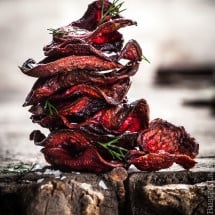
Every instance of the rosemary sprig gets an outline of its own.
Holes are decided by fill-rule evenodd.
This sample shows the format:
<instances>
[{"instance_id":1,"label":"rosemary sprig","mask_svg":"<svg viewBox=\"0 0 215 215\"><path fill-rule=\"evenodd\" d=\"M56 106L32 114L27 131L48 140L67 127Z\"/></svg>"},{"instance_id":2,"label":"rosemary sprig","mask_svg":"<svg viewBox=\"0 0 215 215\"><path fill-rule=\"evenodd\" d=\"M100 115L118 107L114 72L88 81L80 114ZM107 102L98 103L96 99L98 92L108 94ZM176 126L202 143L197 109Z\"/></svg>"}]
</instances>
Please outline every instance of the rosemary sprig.
<instances>
[{"instance_id":1,"label":"rosemary sprig","mask_svg":"<svg viewBox=\"0 0 215 215\"><path fill-rule=\"evenodd\" d=\"M104 14L104 6L105 0L101 0L102 2L101 14L101 18L99 22L99 25L105 22L105 18L108 17L112 18L113 17L117 16L118 15L124 11L127 9L121 9L122 5L123 7L124 1L122 2L119 1L121 0L113 0L112 4L110 6Z\"/></svg>"},{"instance_id":2,"label":"rosemary sprig","mask_svg":"<svg viewBox=\"0 0 215 215\"><path fill-rule=\"evenodd\" d=\"M46 100L45 102L44 109L47 110L48 110L48 111L51 116L55 114L58 114L58 111L56 107L51 103L49 102L51 101Z\"/></svg>"},{"instance_id":3,"label":"rosemary sprig","mask_svg":"<svg viewBox=\"0 0 215 215\"><path fill-rule=\"evenodd\" d=\"M49 35L50 34L57 35L61 35L70 33L71 32L75 32L75 30L70 30L69 28L66 32L66 30L63 30L50 28L46 30L50 31Z\"/></svg>"},{"instance_id":4,"label":"rosemary sprig","mask_svg":"<svg viewBox=\"0 0 215 215\"><path fill-rule=\"evenodd\" d=\"M142 60L144 60L150 64L151 62L143 55L141 56Z\"/></svg>"},{"instance_id":5,"label":"rosemary sprig","mask_svg":"<svg viewBox=\"0 0 215 215\"><path fill-rule=\"evenodd\" d=\"M61 35L67 33L66 31L58 29L56 29L50 28L46 30L50 31L49 35L50 34L57 35Z\"/></svg>"},{"instance_id":6,"label":"rosemary sprig","mask_svg":"<svg viewBox=\"0 0 215 215\"><path fill-rule=\"evenodd\" d=\"M22 173L29 172L33 170L36 164L28 164L21 162L17 164L10 164L2 169L1 168L0 173L4 174L17 173Z\"/></svg>"},{"instance_id":7,"label":"rosemary sprig","mask_svg":"<svg viewBox=\"0 0 215 215\"><path fill-rule=\"evenodd\" d=\"M117 139L114 139L106 143L104 143L98 142L99 145L108 151L108 152L112 157L114 159L123 160L125 157L125 155L128 150L122 147L120 147L116 145L113 144L117 143L120 138L115 138Z\"/></svg>"}]
</instances>

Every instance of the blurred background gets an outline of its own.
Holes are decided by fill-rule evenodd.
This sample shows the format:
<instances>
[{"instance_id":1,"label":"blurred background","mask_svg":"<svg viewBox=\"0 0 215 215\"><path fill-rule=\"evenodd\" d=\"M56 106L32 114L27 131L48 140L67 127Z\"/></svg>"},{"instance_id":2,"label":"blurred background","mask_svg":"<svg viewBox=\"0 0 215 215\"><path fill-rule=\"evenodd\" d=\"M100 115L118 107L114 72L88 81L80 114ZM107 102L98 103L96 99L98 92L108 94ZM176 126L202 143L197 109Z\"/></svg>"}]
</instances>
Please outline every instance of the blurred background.
<instances>
[{"instance_id":1,"label":"blurred background","mask_svg":"<svg viewBox=\"0 0 215 215\"><path fill-rule=\"evenodd\" d=\"M125 40L136 39L142 47L144 54L152 63L142 62L139 72L134 78L129 94L132 99L144 98L149 102L151 120L155 118L162 118L178 125L183 125L190 134L196 138L200 145L200 157L211 157L215 155L215 38L215 0L125 0L124 6L127 10L122 15L138 22L138 27L129 27L119 31L124 34ZM52 40L47 28L56 28L67 24L78 19L82 16L91 0L36 0L0 0L0 128L0 161L20 160L34 162L42 158L39 147L34 146L28 137L31 131L40 127L31 122L27 107L23 109L22 105L35 80L22 74L18 68L25 60L31 57L37 61L43 58L42 48Z\"/></svg>"}]
</instances>

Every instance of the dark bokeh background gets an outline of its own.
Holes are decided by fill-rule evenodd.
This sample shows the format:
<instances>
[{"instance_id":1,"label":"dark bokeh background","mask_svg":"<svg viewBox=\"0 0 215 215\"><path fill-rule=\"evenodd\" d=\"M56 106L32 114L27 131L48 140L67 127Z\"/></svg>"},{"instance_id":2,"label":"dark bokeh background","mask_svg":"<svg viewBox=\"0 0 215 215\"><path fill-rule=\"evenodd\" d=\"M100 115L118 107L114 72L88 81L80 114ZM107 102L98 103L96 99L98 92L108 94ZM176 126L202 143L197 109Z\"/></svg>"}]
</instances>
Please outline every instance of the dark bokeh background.
<instances>
[{"instance_id":1,"label":"dark bokeh background","mask_svg":"<svg viewBox=\"0 0 215 215\"><path fill-rule=\"evenodd\" d=\"M121 30L125 37L125 41L132 38L137 40L141 45L145 56L150 59L151 65L143 61L140 70L133 80L133 84L128 95L133 99L144 98L149 102L151 110L151 119L160 117L178 125L184 125L188 132L195 136L200 145L200 156L215 156L215 119L213 114L215 93L215 46L215 1L209 0L126 0L124 6L127 10L122 15L135 20L139 23L137 27L131 27ZM38 61L43 57L42 47L51 41L51 36L46 28L56 28L69 23L81 17L91 0L36 0L0 0L0 120L0 155L2 160L10 159L35 160L40 159L39 148L34 146L28 139L29 133L34 129L39 127L31 123L27 109L22 107L25 98L35 80L22 74L17 67L30 57Z\"/></svg>"}]
</instances>

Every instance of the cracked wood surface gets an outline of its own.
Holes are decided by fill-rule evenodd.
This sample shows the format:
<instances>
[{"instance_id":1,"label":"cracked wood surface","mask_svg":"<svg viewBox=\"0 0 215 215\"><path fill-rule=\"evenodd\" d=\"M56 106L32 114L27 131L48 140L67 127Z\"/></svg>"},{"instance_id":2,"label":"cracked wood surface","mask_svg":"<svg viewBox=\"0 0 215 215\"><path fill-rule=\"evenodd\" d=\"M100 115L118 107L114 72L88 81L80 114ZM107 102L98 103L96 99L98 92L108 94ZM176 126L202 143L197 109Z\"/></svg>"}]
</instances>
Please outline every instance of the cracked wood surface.
<instances>
[{"instance_id":1,"label":"cracked wood surface","mask_svg":"<svg viewBox=\"0 0 215 215\"><path fill-rule=\"evenodd\" d=\"M0 174L0 214L5 215L25 214L36 215L68 214L69 215L100 215L135 215L168 214L206 214L209 206L209 201L215 200L215 195L212 191L214 186L214 170L202 172L181 171L142 172L128 172L122 168L116 169L106 174L99 175L87 173L64 173L46 168L46 170L37 170L33 172L28 172L20 174Z\"/></svg>"}]
</instances>

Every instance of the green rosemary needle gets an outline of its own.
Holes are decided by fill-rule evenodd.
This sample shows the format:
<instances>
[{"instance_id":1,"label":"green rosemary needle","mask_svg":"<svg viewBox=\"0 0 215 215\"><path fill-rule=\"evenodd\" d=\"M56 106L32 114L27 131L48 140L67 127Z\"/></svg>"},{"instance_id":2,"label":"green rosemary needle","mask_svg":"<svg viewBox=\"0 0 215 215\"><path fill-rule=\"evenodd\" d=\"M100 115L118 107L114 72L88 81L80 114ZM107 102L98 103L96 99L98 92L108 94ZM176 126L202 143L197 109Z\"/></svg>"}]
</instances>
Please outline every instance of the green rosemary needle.
<instances>
[{"instance_id":1,"label":"green rosemary needle","mask_svg":"<svg viewBox=\"0 0 215 215\"><path fill-rule=\"evenodd\" d=\"M115 145L113 144L117 143L120 138L115 138L117 139L114 139L106 143L104 143L98 142L99 145L108 151L108 152L112 157L113 159L122 160L125 158L125 155L128 150L122 147Z\"/></svg>"},{"instance_id":2,"label":"green rosemary needle","mask_svg":"<svg viewBox=\"0 0 215 215\"><path fill-rule=\"evenodd\" d=\"M63 30L50 28L46 30L50 31L49 35L50 34L57 35L61 35L67 33L69 33Z\"/></svg>"},{"instance_id":3,"label":"green rosemary needle","mask_svg":"<svg viewBox=\"0 0 215 215\"><path fill-rule=\"evenodd\" d=\"M104 4L105 0L101 0L102 2L101 14L101 18L99 22L99 25L104 23L105 22L105 18L108 17L112 18L113 17L114 17L118 15L124 11L127 9L121 9L122 5L123 7L124 1L122 2L118 2L121 0L113 0L112 4L110 6L104 14Z\"/></svg>"},{"instance_id":4,"label":"green rosemary needle","mask_svg":"<svg viewBox=\"0 0 215 215\"><path fill-rule=\"evenodd\" d=\"M58 113L58 111L56 107L52 104L51 105L50 101L46 100L45 102L44 109L47 110L48 110L48 111L51 116Z\"/></svg>"},{"instance_id":5,"label":"green rosemary needle","mask_svg":"<svg viewBox=\"0 0 215 215\"><path fill-rule=\"evenodd\" d=\"M21 162L17 164L10 164L2 169L0 169L0 173L4 174L8 174L12 173L16 174L17 173L22 173L29 172L33 170L36 164L28 164Z\"/></svg>"},{"instance_id":6,"label":"green rosemary needle","mask_svg":"<svg viewBox=\"0 0 215 215\"><path fill-rule=\"evenodd\" d=\"M141 56L142 60L144 60L150 64L151 62L143 55Z\"/></svg>"}]
</instances>

